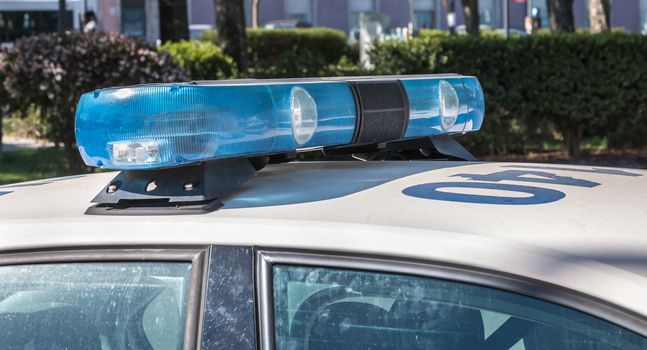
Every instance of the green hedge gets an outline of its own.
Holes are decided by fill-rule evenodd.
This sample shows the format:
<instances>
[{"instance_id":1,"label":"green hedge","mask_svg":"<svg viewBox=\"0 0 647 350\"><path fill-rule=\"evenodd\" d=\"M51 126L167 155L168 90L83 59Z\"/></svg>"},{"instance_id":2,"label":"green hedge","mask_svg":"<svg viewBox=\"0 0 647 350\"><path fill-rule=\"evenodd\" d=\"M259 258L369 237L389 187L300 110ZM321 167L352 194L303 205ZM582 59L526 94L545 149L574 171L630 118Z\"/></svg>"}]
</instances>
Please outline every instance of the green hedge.
<instances>
[{"instance_id":1,"label":"green hedge","mask_svg":"<svg viewBox=\"0 0 647 350\"><path fill-rule=\"evenodd\" d=\"M347 44L345 34L339 30L324 28L299 28L295 29L275 29L271 30L259 29L247 29L247 38L249 61L249 75L256 78L293 77L302 77L328 75L332 73L342 57L350 54L350 49ZM207 31L201 35L200 40L217 43L218 37L216 31Z\"/></svg>"},{"instance_id":2,"label":"green hedge","mask_svg":"<svg viewBox=\"0 0 647 350\"><path fill-rule=\"evenodd\" d=\"M422 38L430 39L435 38L442 38L449 37L450 35L449 31L436 29L421 29L418 34L419 37Z\"/></svg>"},{"instance_id":3,"label":"green hedge","mask_svg":"<svg viewBox=\"0 0 647 350\"><path fill-rule=\"evenodd\" d=\"M221 49L213 43L187 40L176 42L168 42L161 46L160 49L169 53L173 56L175 62L184 68L189 77L194 80L212 80L232 78L236 76L236 66L232 58L222 53Z\"/></svg>"},{"instance_id":4,"label":"green hedge","mask_svg":"<svg viewBox=\"0 0 647 350\"><path fill-rule=\"evenodd\" d=\"M532 145L551 138L562 141L572 155L577 156L581 137L608 137L610 147L647 146L647 65L641 63L647 55L647 37L623 33L585 34L572 34L529 36L507 39L492 37L471 38L466 36L421 38L406 42L388 41L377 44L371 54L371 61L375 66L374 74L402 74L454 72L478 77L483 87L486 98L486 121L482 132L469 136L466 140L477 153L495 153L522 152Z\"/></svg>"}]
</instances>

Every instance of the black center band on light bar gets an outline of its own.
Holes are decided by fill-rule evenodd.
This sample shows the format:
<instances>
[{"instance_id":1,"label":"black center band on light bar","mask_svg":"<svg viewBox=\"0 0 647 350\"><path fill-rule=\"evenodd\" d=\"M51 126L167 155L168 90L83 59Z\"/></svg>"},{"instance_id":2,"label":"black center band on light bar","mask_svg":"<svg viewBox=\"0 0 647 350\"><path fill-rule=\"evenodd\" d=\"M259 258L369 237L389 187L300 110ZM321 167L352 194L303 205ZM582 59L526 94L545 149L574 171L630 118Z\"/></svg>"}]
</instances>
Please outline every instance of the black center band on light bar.
<instances>
[{"instance_id":1,"label":"black center band on light bar","mask_svg":"<svg viewBox=\"0 0 647 350\"><path fill-rule=\"evenodd\" d=\"M358 110L358 119L353 142L355 144L372 144L401 139L404 135L409 118L409 104L406 92L400 81L396 79L386 80L351 80L349 83L356 99Z\"/></svg>"}]
</instances>

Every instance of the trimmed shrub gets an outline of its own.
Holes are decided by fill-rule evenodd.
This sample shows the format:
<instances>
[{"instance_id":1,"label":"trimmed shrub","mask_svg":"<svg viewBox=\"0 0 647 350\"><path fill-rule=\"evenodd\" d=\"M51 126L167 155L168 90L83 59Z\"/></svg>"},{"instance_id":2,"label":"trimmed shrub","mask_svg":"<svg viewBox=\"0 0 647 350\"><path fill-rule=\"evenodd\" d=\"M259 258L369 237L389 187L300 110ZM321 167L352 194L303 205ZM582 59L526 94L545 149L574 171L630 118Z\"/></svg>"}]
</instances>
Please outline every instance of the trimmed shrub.
<instances>
[{"instance_id":1,"label":"trimmed shrub","mask_svg":"<svg viewBox=\"0 0 647 350\"><path fill-rule=\"evenodd\" d=\"M338 64L342 56L347 56L351 55L344 33L338 30L325 28L297 28L295 29L247 29L247 38L249 66L249 75L256 78L295 77L321 76L331 74L334 65ZM217 33L213 31L208 31L201 34L200 39L217 43Z\"/></svg>"},{"instance_id":2,"label":"trimmed shrub","mask_svg":"<svg viewBox=\"0 0 647 350\"><path fill-rule=\"evenodd\" d=\"M209 42L213 43L217 45L219 43L218 38L218 31L214 29L209 29L211 30L206 30L199 34L198 39L198 41L202 41Z\"/></svg>"},{"instance_id":3,"label":"trimmed shrub","mask_svg":"<svg viewBox=\"0 0 647 350\"><path fill-rule=\"evenodd\" d=\"M450 35L449 31L436 29L421 29L418 34L419 37L428 39L449 37Z\"/></svg>"},{"instance_id":4,"label":"trimmed shrub","mask_svg":"<svg viewBox=\"0 0 647 350\"><path fill-rule=\"evenodd\" d=\"M228 79L236 76L236 67L232 58L222 53L221 49L212 42L204 42L188 40L184 40L177 42L168 42L161 46L160 50L170 53L173 57L176 63L183 67L189 77L194 80L207 80Z\"/></svg>"},{"instance_id":5,"label":"trimmed shrub","mask_svg":"<svg viewBox=\"0 0 647 350\"><path fill-rule=\"evenodd\" d=\"M371 61L375 66L374 74L457 73L477 76L482 84L486 98L486 121L482 132L467 137L467 141L480 153L492 153L523 152L528 146L557 132L572 157L578 157L580 140L584 136L608 137L610 147L647 145L644 128L635 128L647 117L647 66L640 63L647 54L647 37L622 33L582 34L570 34L529 36L507 39L492 37L473 38L464 36L413 40L408 42L378 42L371 54Z\"/></svg>"},{"instance_id":6,"label":"trimmed shrub","mask_svg":"<svg viewBox=\"0 0 647 350\"><path fill-rule=\"evenodd\" d=\"M15 47L6 52L3 85L6 90L7 98L1 101L10 111L26 113L32 107L38 108L42 121L46 126L46 137L56 143L63 143L71 170L80 172L82 165L75 143L74 120L77 102L82 93L100 88L123 85L162 82L185 81L186 77L183 70L172 61L172 57L167 52L158 52L156 48L143 42L111 34L84 34L76 32L68 32L63 34L51 33L29 37L16 42Z\"/></svg>"}]
</instances>

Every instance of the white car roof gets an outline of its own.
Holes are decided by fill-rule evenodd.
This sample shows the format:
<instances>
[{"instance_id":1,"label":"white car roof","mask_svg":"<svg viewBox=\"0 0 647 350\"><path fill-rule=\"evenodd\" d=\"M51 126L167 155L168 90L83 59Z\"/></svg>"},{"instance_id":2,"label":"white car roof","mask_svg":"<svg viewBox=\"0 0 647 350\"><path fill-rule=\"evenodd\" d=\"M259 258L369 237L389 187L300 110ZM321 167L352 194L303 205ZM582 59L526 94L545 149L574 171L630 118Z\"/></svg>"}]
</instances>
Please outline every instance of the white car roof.
<instances>
[{"instance_id":1,"label":"white car roof","mask_svg":"<svg viewBox=\"0 0 647 350\"><path fill-rule=\"evenodd\" d=\"M354 162L292 163L269 166L235 192L223 199L224 207L210 214L163 216L92 216L84 214L92 199L117 173L102 173L0 186L0 248L5 251L51 247L146 244L228 244L362 253L446 262L528 277L572 289L647 315L647 220L647 171L564 165L425 161L412 162Z\"/></svg>"}]
</instances>

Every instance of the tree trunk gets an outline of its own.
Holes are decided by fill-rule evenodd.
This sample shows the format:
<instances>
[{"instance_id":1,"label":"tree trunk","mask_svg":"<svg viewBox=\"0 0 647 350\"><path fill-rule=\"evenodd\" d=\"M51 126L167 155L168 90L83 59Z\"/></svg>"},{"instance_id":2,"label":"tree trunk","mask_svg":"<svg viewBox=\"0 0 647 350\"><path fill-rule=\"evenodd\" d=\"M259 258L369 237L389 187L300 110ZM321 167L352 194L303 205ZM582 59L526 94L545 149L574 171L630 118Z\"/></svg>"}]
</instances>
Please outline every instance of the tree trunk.
<instances>
[{"instance_id":1,"label":"tree trunk","mask_svg":"<svg viewBox=\"0 0 647 350\"><path fill-rule=\"evenodd\" d=\"M492 154L498 156L507 155L506 136L505 138L506 133L502 124L501 120L497 118L494 118L489 121L493 122L494 128L493 126L494 134L493 150Z\"/></svg>"},{"instance_id":2,"label":"tree trunk","mask_svg":"<svg viewBox=\"0 0 647 350\"><path fill-rule=\"evenodd\" d=\"M479 24L480 26L479 9L478 0L463 0L462 3L464 17L467 34L471 36L478 36L480 32Z\"/></svg>"},{"instance_id":3,"label":"tree trunk","mask_svg":"<svg viewBox=\"0 0 647 350\"><path fill-rule=\"evenodd\" d=\"M161 41L176 41L185 39L189 39L189 29L187 9L187 0L159 0L160 35Z\"/></svg>"},{"instance_id":4,"label":"tree trunk","mask_svg":"<svg viewBox=\"0 0 647 350\"><path fill-rule=\"evenodd\" d=\"M215 0L215 5L216 19L220 46L224 53L230 56L237 64L239 72L245 72L247 68L246 46L245 19L244 5L243 0Z\"/></svg>"},{"instance_id":5,"label":"tree trunk","mask_svg":"<svg viewBox=\"0 0 647 350\"><path fill-rule=\"evenodd\" d=\"M64 142L64 150L67 160L69 170L71 174L81 174L85 166L83 161L80 155L77 147L75 141L69 141Z\"/></svg>"},{"instance_id":6,"label":"tree trunk","mask_svg":"<svg viewBox=\"0 0 647 350\"><path fill-rule=\"evenodd\" d=\"M59 34L64 32L66 28L65 23L66 25L66 0L59 0L58 3L58 21L57 25Z\"/></svg>"},{"instance_id":7,"label":"tree trunk","mask_svg":"<svg viewBox=\"0 0 647 350\"><path fill-rule=\"evenodd\" d=\"M453 14L454 18L454 22L455 20L455 0L443 0L442 2L445 9L445 11L448 16L447 18L449 30L451 34L455 34L455 24L449 23L449 13Z\"/></svg>"},{"instance_id":8,"label":"tree trunk","mask_svg":"<svg viewBox=\"0 0 647 350\"><path fill-rule=\"evenodd\" d=\"M258 19L259 15L259 8L260 0L253 0L252 3L252 27L255 29L257 29L259 25Z\"/></svg>"},{"instance_id":9,"label":"tree trunk","mask_svg":"<svg viewBox=\"0 0 647 350\"><path fill-rule=\"evenodd\" d=\"M581 131L578 125L570 125L564 127L562 131L564 141L564 145L566 149L568 156L573 160L579 159L580 155Z\"/></svg>"},{"instance_id":10,"label":"tree trunk","mask_svg":"<svg viewBox=\"0 0 647 350\"><path fill-rule=\"evenodd\" d=\"M610 0L588 0L589 11L590 29L591 33L597 33L609 30L610 28L610 10L611 12Z\"/></svg>"},{"instance_id":11,"label":"tree trunk","mask_svg":"<svg viewBox=\"0 0 647 350\"><path fill-rule=\"evenodd\" d=\"M551 32L574 32L574 25L573 0L546 0L550 24Z\"/></svg>"}]
</instances>

